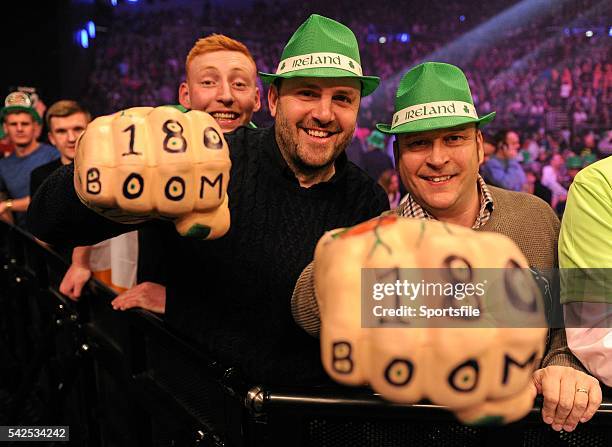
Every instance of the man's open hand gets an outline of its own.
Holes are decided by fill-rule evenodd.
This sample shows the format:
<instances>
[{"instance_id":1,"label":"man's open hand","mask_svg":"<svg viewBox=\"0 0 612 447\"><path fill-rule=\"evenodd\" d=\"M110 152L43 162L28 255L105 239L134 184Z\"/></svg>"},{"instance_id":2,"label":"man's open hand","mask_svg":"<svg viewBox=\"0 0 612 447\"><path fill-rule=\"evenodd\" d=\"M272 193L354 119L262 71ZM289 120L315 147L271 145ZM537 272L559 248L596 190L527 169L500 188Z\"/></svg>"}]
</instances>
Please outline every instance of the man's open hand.
<instances>
[{"instance_id":1,"label":"man's open hand","mask_svg":"<svg viewBox=\"0 0 612 447\"><path fill-rule=\"evenodd\" d=\"M142 308L160 314L165 314L166 298L166 288L160 284L149 282L145 282L135 286L120 294L110 303L115 310L124 310L132 308Z\"/></svg>"},{"instance_id":2,"label":"man's open hand","mask_svg":"<svg viewBox=\"0 0 612 447\"><path fill-rule=\"evenodd\" d=\"M554 430L558 431L562 429L569 432L574 430L579 422L585 423L592 418L602 401L602 390L596 378L570 367L562 366L550 366L534 371L532 395L542 394L544 398L542 412L542 417L545 423L550 424Z\"/></svg>"}]
</instances>

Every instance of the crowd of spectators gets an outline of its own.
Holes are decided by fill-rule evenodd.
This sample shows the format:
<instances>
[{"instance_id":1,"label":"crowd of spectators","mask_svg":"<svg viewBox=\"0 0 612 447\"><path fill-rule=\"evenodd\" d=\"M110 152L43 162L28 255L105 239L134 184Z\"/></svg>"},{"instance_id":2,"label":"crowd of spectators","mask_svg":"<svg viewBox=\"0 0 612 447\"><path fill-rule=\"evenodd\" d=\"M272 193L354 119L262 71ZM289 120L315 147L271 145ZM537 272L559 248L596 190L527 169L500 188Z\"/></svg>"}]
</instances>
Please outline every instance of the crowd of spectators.
<instances>
[{"instance_id":1,"label":"crowd of spectators","mask_svg":"<svg viewBox=\"0 0 612 447\"><path fill-rule=\"evenodd\" d=\"M341 20L354 31L361 45L364 73L380 75L384 82L376 93L363 99L358 126L372 130L375 123L388 120L393 110L393 97L399 78L409 67L426 60L447 61L461 66L468 76L478 112L482 114L495 110L498 116L489 128L493 133L501 128L516 130L522 142L522 165L531 178L541 179L542 169L557 152L563 157L562 179L570 157L581 157L583 165L592 161L589 154L598 157L610 154L612 70L605 1L591 0L544 2L547 7L529 11L519 8L521 1L495 0L483 3L467 2L375 2L360 0L333 2L317 0L306 5L292 1L270 2L255 1L249 7L238 9L205 3L199 14L179 9L146 13L116 14L109 29L98 38L95 48L95 60L84 99L97 116L133 106L153 106L177 102L176 94L187 50L197 38L215 32L226 34L245 42L254 55L260 71L274 72L283 46L294 29L309 13L316 12ZM263 127L272 122L265 102L253 120ZM267 89L260 84L264 99Z\"/></svg>"},{"instance_id":2,"label":"crowd of spectators","mask_svg":"<svg viewBox=\"0 0 612 447\"><path fill-rule=\"evenodd\" d=\"M362 48L364 72L377 74L387 81L362 111L361 122L369 127L385 118L391 109L398 78L406 69L449 45L463 35L496 20L496 36L487 35L468 39L452 52L441 54L442 58L462 66L468 74L478 108L483 114L492 109L498 112L496 123L501 127L516 126L533 128L550 127L545 119L548 112L557 110L568 117L570 126L594 128L610 127L610 87L612 83L612 65L609 61L608 33L597 32L589 39L582 30L583 22L596 30L605 26L600 1L582 0L567 8L566 2L553 2L552 10L522 19L520 25L505 19L494 19L517 1L499 0L478 5L455 2L415 7L414 2L384 7L381 2L351 1L348 9L346 2L310 2L308 8L290 0L281 3L254 2L250 8L238 10L207 6L199 17L186 10L173 10L137 15L116 15L109 30L96 41L96 54L87 94L95 112L106 113L132 105L155 105L175 101L186 51L198 37L211 32L221 32L245 42L255 56L259 70L270 72L276 69L278 55L291 32L311 12L318 12L345 22L357 35ZM260 115L261 120L269 121L265 109Z\"/></svg>"}]
</instances>

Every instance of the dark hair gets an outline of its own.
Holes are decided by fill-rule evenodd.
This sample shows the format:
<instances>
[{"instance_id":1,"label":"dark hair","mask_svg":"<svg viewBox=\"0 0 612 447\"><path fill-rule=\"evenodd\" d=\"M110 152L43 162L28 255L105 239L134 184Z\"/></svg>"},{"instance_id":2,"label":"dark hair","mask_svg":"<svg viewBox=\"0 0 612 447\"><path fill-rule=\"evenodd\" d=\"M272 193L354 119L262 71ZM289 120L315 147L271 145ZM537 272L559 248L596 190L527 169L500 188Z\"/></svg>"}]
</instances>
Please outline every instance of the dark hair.
<instances>
[{"instance_id":1,"label":"dark hair","mask_svg":"<svg viewBox=\"0 0 612 447\"><path fill-rule=\"evenodd\" d=\"M501 143L505 143L506 137L508 133L512 131L511 129L507 128L503 128L499 130L498 131L494 136L494 144L498 147Z\"/></svg>"},{"instance_id":2,"label":"dark hair","mask_svg":"<svg viewBox=\"0 0 612 447\"><path fill-rule=\"evenodd\" d=\"M389 169L382 172L378 180L378 184L385 190L385 192L389 193L388 189L390 185L393 176L397 176L399 180L399 175L395 169Z\"/></svg>"}]
</instances>

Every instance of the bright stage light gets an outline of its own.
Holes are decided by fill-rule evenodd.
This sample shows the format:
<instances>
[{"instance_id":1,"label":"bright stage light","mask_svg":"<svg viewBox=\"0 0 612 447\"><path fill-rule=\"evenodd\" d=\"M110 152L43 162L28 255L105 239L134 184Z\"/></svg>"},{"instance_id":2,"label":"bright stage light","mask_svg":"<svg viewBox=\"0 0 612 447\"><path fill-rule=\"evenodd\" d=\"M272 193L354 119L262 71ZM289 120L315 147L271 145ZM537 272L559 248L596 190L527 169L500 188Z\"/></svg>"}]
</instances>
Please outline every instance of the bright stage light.
<instances>
[{"instance_id":1,"label":"bright stage light","mask_svg":"<svg viewBox=\"0 0 612 447\"><path fill-rule=\"evenodd\" d=\"M89 37L87 32L85 29L81 29L78 33L79 38L79 42L82 48L88 48L89 46Z\"/></svg>"},{"instance_id":2,"label":"bright stage light","mask_svg":"<svg viewBox=\"0 0 612 447\"><path fill-rule=\"evenodd\" d=\"M87 29L89 37L93 39L94 38L96 37L96 27L93 21L88 21L87 24Z\"/></svg>"}]
</instances>

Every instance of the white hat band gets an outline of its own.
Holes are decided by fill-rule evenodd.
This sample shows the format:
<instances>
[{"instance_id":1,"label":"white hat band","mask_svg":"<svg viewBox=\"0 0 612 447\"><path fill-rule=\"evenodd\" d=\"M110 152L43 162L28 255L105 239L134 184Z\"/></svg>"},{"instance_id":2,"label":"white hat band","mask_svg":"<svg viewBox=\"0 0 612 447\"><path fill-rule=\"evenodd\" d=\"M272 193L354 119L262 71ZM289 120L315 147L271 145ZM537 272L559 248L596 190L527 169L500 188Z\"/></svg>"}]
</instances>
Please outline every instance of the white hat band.
<instances>
[{"instance_id":1,"label":"white hat band","mask_svg":"<svg viewBox=\"0 0 612 447\"><path fill-rule=\"evenodd\" d=\"M345 70L354 73L355 75L362 76L362 67L357 61L344 55L336 53L310 53L285 59L280 62L275 74L279 75L304 69L315 68L336 68Z\"/></svg>"},{"instance_id":2,"label":"white hat band","mask_svg":"<svg viewBox=\"0 0 612 447\"><path fill-rule=\"evenodd\" d=\"M393 119L391 127L392 129L406 123L427 118L458 116L479 119L474 106L472 104L462 101L439 101L415 105L405 108L397 112L393 115Z\"/></svg>"}]
</instances>

